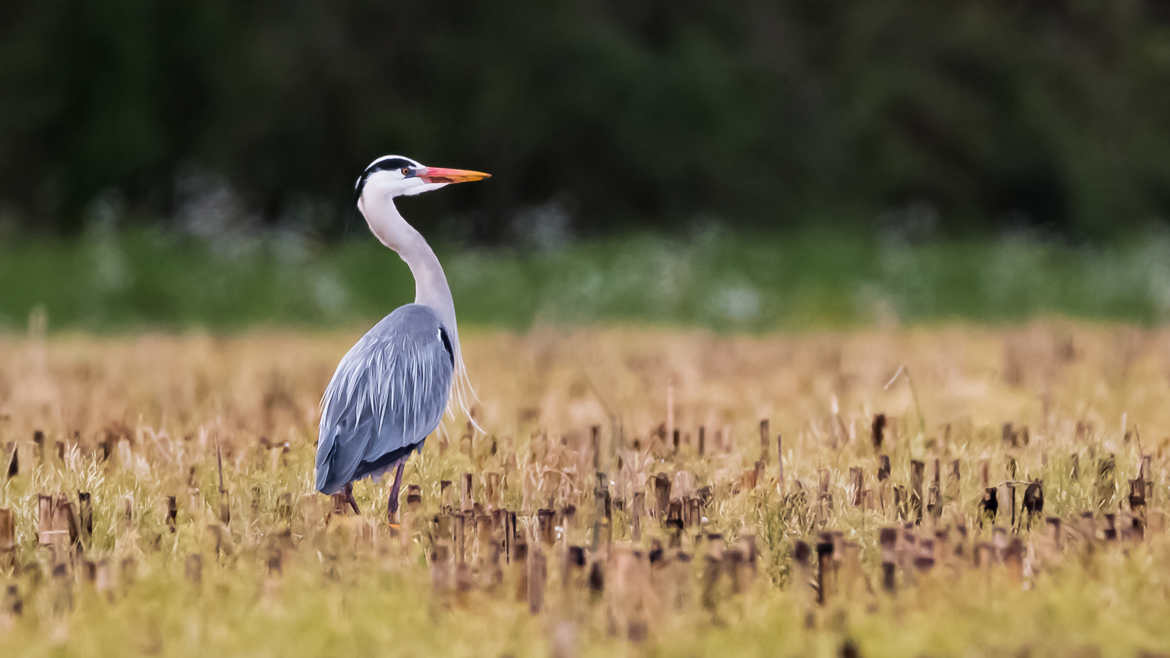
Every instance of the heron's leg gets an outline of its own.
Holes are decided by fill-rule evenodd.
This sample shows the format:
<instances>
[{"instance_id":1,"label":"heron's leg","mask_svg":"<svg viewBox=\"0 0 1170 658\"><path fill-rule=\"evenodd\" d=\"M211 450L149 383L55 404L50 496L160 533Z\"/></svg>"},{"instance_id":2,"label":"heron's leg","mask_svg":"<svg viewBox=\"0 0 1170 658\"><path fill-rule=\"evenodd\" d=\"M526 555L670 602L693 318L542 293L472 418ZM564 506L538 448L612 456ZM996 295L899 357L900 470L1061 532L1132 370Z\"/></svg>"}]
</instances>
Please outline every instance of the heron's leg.
<instances>
[{"instance_id":1,"label":"heron's leg","mask_svg":"<svg viewBox=\"0 0 1170 658\"><path fill-rule=\"evenodd\" d=\"M355 514L360 515L360 512L356 502L353 496L353 487L352 483L347 483L345 487L345 495L347 501L352 508Z\"/></svg>"},{"instance_id":2,"label":"heron's leg","mask_svg":"<svg viewBox=\"0 0 1170 658\"><path fill-rule=\"evenodd\" d=\"M397 523L397 515L399 504L399 494L400 486L406 460L402 459L397 465L395 478L388 499L388 522L392 524Z\"/></svg>"}]
</instances>

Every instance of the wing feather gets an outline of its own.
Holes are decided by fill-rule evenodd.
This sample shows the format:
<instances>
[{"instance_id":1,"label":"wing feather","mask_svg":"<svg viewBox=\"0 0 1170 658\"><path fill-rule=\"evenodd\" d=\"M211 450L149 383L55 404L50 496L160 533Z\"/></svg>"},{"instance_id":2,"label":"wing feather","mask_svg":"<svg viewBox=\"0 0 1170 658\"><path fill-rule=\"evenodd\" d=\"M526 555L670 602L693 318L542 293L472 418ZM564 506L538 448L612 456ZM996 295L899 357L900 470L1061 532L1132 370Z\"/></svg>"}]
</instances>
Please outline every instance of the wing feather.
<instances>
[{"instance_id":1,"label":"wing feather","mask_svg":"<svg viewBox=\"0 0 1170 658\"><path fill-rule=\"evenodd\" d=\"M322 492L335 493L347 483L374 473L384 467L388 458L402 456L417 448L437 426L447 405L453 374L453 365L443 338L444 330L435 313L426 306L411 304L395 310L362 337L341 360L323 396L316 465L317 473L316 486Z\"/></svg>"}]
</instances>

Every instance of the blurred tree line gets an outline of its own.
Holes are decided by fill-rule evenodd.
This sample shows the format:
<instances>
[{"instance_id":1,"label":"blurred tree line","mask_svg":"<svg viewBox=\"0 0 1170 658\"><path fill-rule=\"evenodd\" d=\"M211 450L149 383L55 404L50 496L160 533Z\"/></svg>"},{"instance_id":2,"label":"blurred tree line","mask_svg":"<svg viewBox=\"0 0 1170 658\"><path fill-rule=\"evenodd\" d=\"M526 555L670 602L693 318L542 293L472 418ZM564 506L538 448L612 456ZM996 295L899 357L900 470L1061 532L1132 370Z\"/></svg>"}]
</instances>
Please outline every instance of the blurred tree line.
<instances>
[{"instance_id":1,"label":"blurred tree line","mask_svg":"<svg viewBox=\"0 0 1170 658\"><path fill-rule=\"evenodd\" d=\"M136 218L173 217L195 197L223 188L242 212L270 223L298 223L324 230L352 208L351 185L366 162L385 152L405 153L428 163L490 170L497 176L473 195L436 195L427 211L467 217L476 240L502 239L507 216L551 206L578 232L670 227L681 219L710 216L743 228L853 217L865 222L909 207L927 208L947 232L1034 224L1073 235L1104 235L1159 222L1170 216L1170 4L1161 0L973 0L965 2L866 1L551 0L544 2L229 1L65 0L0 6L0 118L0 214L25 227L68 233L82 226L98 201Z\"/></svg>"}]
</instances>

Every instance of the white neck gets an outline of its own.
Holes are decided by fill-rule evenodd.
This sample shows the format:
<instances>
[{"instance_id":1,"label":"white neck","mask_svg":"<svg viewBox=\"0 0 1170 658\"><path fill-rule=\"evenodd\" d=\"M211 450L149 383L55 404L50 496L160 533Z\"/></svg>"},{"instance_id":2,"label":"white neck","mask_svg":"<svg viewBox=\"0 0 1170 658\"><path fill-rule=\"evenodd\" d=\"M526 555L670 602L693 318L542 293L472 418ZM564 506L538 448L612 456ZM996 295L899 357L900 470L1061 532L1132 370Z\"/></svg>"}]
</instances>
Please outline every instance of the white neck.
<instances>
[{"instance_id":1,"label":"white neck","mask_svg":"<svg viewBox=\"0 0 1170 658\"><path fill-rule=\"evenodd\" d=\"M358 206L373 233L383 244L397 253L408 266L415 281L415 303L427 306L434 310L453 340L457 358L460 356L457 326L452 295L441 264L424 237L402 217L389 194L363 194Z\"/></svg>"}]
</instances>

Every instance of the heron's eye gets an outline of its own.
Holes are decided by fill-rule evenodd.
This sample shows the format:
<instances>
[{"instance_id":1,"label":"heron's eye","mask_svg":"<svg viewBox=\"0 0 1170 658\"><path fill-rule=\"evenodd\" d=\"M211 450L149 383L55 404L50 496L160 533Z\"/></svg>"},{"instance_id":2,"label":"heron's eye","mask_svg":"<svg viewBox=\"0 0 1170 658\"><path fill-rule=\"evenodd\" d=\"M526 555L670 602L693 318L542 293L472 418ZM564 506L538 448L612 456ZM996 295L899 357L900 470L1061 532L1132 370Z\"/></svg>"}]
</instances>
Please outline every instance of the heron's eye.
<instances>
[{"instance_id":1,"label":"heron's eye","mask_svg":"<svg viewBox=\"0 0 1170 658\"><path fill-rule=\"evenodd\" d=\"M403 167L400 171L404 177L406 177L410 175L411 171L412 170L408 167Z\"/></svg>"}]
</instances>

